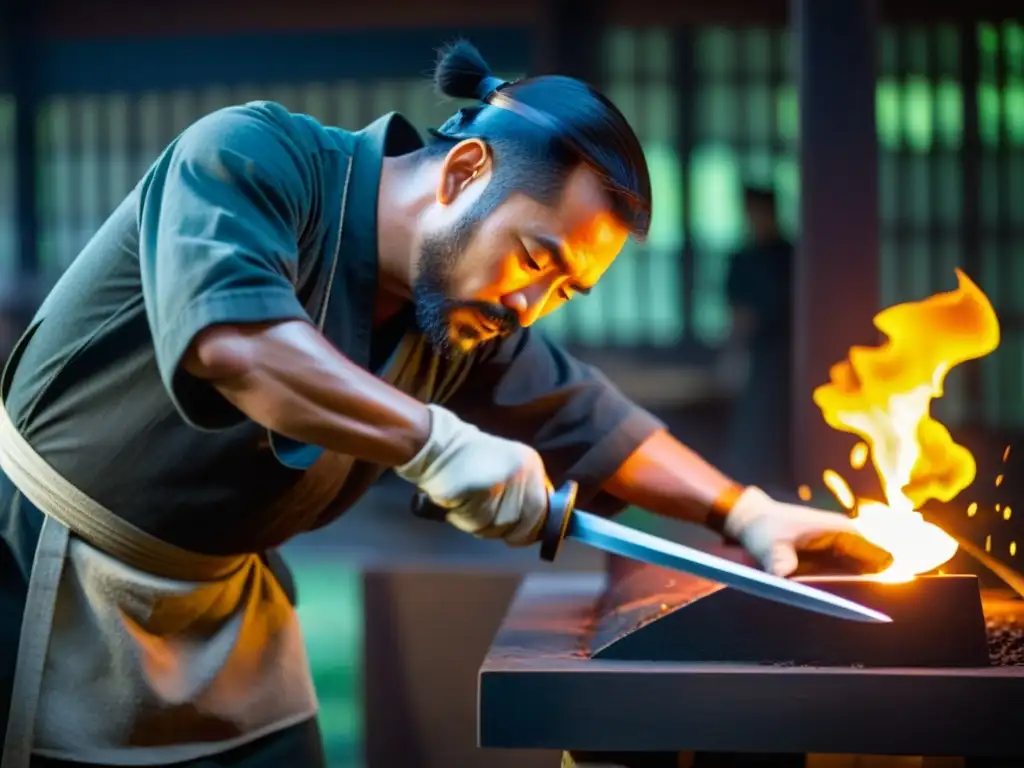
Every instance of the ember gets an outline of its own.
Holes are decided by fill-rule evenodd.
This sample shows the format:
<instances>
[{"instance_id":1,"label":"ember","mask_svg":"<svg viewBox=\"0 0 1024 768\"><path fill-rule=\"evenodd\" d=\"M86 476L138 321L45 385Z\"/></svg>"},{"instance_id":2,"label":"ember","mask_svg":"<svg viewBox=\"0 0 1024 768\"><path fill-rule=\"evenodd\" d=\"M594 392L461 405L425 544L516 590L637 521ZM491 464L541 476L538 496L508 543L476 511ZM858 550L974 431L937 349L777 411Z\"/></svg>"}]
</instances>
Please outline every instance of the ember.
<instances>
[{"instance_id":1,"label":"ember","mask_svg":"<svg viewBox=\"0 0 1024 768\"><path fill-rule=\"evenodd\" d=\"M998 593L994 591L986 598L985 611L988 652L991 664L995 666L1024 666L1024 602L1013 592Z\"/></svg>"},{"instance_id":2,"label":"ember","mask_svg":"<svg viewBox=\"0 0 1024 768\"><path fill-rule=\"evenodd\" d=\"M859 529L868 538L894 554L894 564L877 578L889 581L906 580L935 569L947 562L957 552L957 542L936 526L926 522L917 510L928 500L950 501L975 480L976 464L970 450L954 442L946 427L930 416L930 401L942 395L945 376L958 364L987 355L999 346L999 322L987 297L964 273L957 269L958 287L954 291L887 308L874 317L874 324L888 339L878 347L852 347L848 359L832 367L829 383L816 388L813 397L830 427L862 437L882 486L885 501L858 500L855 513ZM845 508L851 508L850 488L834 470L826 470L825 482ZM862 449L855 447L850 460L854 469L863 464Z\"/></svg>"},{"instance_id":3,"label":"ember","mask_svg":"<svg viewBox=\"0 0 1024 768\"><path fill-rule=\"evenodd\" d=\"M992 618L988 620L986 624L989 654L991 663L996 666L1024 666L1024 627L1020 626L1015 619Z\"/></svg>"}]
</instances>

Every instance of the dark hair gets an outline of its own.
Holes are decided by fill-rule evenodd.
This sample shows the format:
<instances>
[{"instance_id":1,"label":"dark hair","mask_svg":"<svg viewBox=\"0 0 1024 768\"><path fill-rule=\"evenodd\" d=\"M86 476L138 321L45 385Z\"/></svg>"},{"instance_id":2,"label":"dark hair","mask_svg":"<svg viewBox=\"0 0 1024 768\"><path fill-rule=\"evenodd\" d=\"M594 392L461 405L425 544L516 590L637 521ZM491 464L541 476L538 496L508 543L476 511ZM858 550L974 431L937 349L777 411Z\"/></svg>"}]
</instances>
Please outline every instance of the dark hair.
<instances>
[{"instance_id":1,"label":"dark hair","mask_svg":"<svg viewBox=\"0 0 1024 768\"><path fill-rule=\"evenodd\" d=\"M448 151L453 143L469 138L482 138L491 148L495 169L494 178L478 205L489 212L512 192L521 191L549 205L557 199L571 170L585 162L606 184L613 213L640 240L649 232L651 212L651 187L649 173L642 147L625 117L604 95L585 83L565 76L541 76L508 83L497 77L473 45L463 39L441 50L434 77L437 89L446 96L483 102L461 110L434 132L435 142L427 152Z\"/></svg>"},{"instance_id":2,"label":"dark hair","mask_svg":"<svg viewBox=\"0 0 1024 768\"><path fill-rule=\"evenodd\" d=\"M776 198L775 191L769 187L750 185L746 185L743 189L743 195L744 205L748 207L755 205L763 206L774 212L776 208Z\"/></svg>"}]
</instances>

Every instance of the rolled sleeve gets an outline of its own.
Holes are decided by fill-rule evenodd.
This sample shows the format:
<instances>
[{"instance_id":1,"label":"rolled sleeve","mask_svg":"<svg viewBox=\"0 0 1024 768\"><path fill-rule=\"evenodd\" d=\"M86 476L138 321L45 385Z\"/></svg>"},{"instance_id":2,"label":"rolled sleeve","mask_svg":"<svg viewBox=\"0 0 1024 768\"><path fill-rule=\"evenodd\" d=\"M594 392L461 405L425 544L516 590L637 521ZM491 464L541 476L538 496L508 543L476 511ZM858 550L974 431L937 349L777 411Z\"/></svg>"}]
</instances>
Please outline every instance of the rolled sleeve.
<instances>
[{"instance_id":1,"label":"rolled sleeve","mask_svg":"<svg viewBox=\"0 0 1024 768\"><path fill-rule=\"evenodd\" d=\"M511 338L500 343L475 363L466 382L447 404L455 413L485 430L531 445L541 454L553 483L559 485L571 478L580 484L579 505L599 514L614 514L626 506L601 489L643 442L665 427L661 421L629 400L599 371L578 361L553 342L526 328Z\"/></svg>"},{"instance_id":2,"label":"rolled sleeve","mask_svg":"<svg viewBox=\"0 0 1024 768\"><path fill-rule=\"evenodd\" d=\"M182 416L195 427L209 429L224 428L244 418L209 386L181 370L181 362L197 335L214 325L262 323L309 319L296 293L300 236L311 202L309 174L301 153L275 117L255 104L218 111L193 124L169 147L144 180L139 198L140 262L143 295L162 381Z\"/></svg>"}]
</instances>

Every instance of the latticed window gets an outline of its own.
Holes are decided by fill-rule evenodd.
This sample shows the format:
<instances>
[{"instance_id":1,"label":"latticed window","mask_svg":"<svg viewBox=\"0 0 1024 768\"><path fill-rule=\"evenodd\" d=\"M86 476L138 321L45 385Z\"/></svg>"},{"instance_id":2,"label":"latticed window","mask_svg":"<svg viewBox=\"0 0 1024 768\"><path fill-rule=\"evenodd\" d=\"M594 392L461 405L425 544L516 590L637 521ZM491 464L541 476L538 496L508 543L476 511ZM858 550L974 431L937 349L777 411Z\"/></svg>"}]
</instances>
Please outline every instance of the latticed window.
<instances>
[{"instance_id":1,"label":"latticed window","mask_svg":"<svg viewBox=\"0 0 1024 768\"><path fill-rule=\"evenodd\" d=\"M13 98L0 93L0 280L8 278L17 264L17 249L18 241L16 225L14 197L15 193L14 134L15 104Z\"/></svg>"},{"instance_id":2,"label":"latticed window","mask_svg":"<svg viewBox=\"0 0 1024 768\"><path fill-rule=\"evenodd\" d=\"M595 292L542 321L546 333L583 347L714 347L729 330L723 283L728 257L745 238L740 189L745 182L775 187L784 231L798 238L798 107L788 30L782 28L608 29L604 37L604 88L638 128L651 170L656 205L647 243L630 246ZM964 30L949 26L887 28L880 33L877 120L879 145L881 296L885 305L953 286L953 266L964 266L993 298L1004 325L1003 347L980 366L973 385L957 372L950 378L944 418L1024 425L1024 311L1024 80L1024 26L1007 23ZM171 92L56 96L45 101L40 116L40 253L44 270L53 277L66 267L106 216L140 178L162 147L193 119L223 105L265 97L343 127L359 127L385 111L399 109L420 126L438 125L454 107L438 98L420 72L404 78L334 82L266 83ZM12 270L17 257L13 204L0 204L0 270ZM0 99L0 157L11 158L14 103ZM0 203L13 200L13 162L0 162Z\"/></svg>"}]
</instances>

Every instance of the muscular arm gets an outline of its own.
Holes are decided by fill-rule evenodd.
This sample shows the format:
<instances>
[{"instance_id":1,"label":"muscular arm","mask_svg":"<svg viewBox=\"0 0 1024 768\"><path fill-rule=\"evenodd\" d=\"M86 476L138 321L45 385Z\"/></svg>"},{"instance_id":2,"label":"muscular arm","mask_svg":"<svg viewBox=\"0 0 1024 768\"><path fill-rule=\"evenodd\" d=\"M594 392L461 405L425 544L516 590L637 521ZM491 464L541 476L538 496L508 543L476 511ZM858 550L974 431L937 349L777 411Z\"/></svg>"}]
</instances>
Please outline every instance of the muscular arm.
<instances>
[{"instance_id":1,"label":"muscular arm","mask_svg":"<svg viewBox=\"0 0 1024 768\"><path fill-rule=\"evenodd\" d=\"M427 407L344 358L314 327L300 320L276 324L251 326L217 326L201 333L187 352L182 364L186 372L213 385L221 395L252 420L273 431L298 441L320 446L386 466L400 465L412 459L428 439L431 419Z\"/></svg>"},{"instance_id":2,"label":"muscular arm","mask_svg":"<svg viewBox=\"0 0 1024 768\"><path fill-rule=\"evenodd\" d=\"M739 486L667 432L659 431L647 438L604 484L603 489L614 497L657 514L707 525L709 512L715 503L737 493Z\"/></svg>"},{"instance_id":3,"label":"muscular arm","mask_svg":"<svg viewBox=\"0 0 1024 768\"><path fill-rule=\"evenodd\" d=\"M393 467L413 457L428 438L429 410L347 359L313 326L297 294L297 283L315 249L299 249L299 240L315 226L319 150L304 143L305 132L292 130L289 114L272 105L249 105L217 111L190 126L160 158L142 184L139 198L140 262L142 288L158 366L168 394L183 419L200 430L224 429L248 418L284 437Z\"/></svg>"},{"instance_id":4,"label":"muscular arm","mask_svg":"<svg viewBox=\"0 0 1024 768\"><path fill-rule=\"evenodd\" d=\"M600 372L574 359L564 349L526 328L477 364L467 384L448 405L460 415L481 427L531 445L539 451L555 485L572 478L581 484L579 506L595 513L612 514L630 504L656 513L703 524L712 505L738 487L730 480L673 437L658 420L628 400Z\"/></svg>"}]
</instances>

